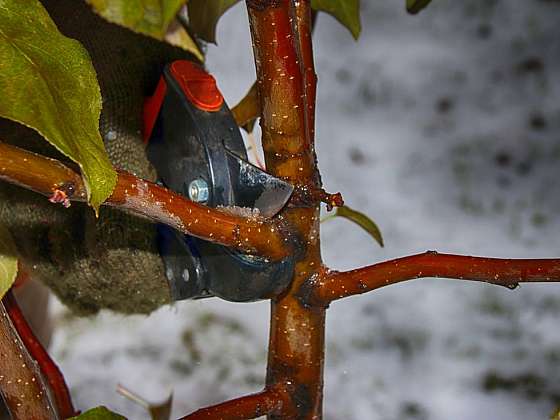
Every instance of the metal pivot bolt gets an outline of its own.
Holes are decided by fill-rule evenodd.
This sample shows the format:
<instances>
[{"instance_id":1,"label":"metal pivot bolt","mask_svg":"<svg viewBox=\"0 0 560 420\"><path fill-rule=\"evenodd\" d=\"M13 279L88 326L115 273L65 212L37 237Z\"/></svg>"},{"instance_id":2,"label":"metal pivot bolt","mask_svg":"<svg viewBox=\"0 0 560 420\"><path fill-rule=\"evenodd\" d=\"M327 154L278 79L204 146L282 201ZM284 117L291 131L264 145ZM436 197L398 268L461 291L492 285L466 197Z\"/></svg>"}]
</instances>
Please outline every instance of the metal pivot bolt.
<instances>
[{"instance_id":1,"label":"metal pivot bolt","mask_svg":"<svg viewBox=\"0 0 560 420\"><path fill-rule=\"evenodd\" d=\"M189 185L188 190L188 194L190 199L195 202L202 203L207 201L209 196L209 190L207 182L200 178L192 181Z\"/></svg>"}]
</instances>

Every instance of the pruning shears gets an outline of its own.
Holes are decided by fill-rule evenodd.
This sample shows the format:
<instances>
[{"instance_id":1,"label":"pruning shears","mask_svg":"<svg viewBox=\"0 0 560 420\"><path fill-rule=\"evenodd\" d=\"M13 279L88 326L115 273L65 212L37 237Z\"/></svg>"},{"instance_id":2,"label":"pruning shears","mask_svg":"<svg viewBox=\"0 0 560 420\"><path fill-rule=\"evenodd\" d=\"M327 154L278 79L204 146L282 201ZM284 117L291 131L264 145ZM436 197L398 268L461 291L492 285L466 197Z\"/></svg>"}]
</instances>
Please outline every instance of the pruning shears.
<instances>
[{"instance_id":1,"label":"pruning shears","mask_svg":"<svg viewBox=\"0 0 560 420\"><path fill-rule=\"evenodd\" d=\"M213 77L197 64L183 59L166 65L154 95L146 100L144 111L144 137L147 144L147 155L157 172L159 182L166 187L194 201L213 207L242 207L265 217L272 217L286 204L293 190L292 185L272 176L249 162L240 131ZM175 300L217 296L230 301L253 301L270 297L287 288L294 262L290 257L274 263L178 232L161 224L158 228L158 246L164 262L168 281Z\"/></svg>"}]
</instances>

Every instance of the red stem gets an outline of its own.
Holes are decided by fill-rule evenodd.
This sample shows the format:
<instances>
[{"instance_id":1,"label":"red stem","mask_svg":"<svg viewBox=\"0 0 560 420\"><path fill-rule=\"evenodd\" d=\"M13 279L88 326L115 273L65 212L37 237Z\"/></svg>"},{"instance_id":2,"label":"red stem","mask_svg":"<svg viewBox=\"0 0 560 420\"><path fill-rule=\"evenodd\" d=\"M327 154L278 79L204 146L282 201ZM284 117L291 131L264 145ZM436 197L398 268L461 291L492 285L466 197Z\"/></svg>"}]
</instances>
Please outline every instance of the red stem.
<instances>
[{"instance_id":1,"label":"red stem","mask_svg":"<svg viewBox=\"0 0 560 420\"><path fill-rule=\"evenodd\" d=\"M233 420L253 419L254 418L280 411L284 403L285 393L278 387L272 387L259 393L248 395L228 401L212 406L200 409L182 418L181 420L202 420L206 419Z\"/></svg>"},{"instance_id":2,"label":"red stem","mask_svg":"<svg viewBox=\"0 0 560 420\"><path fill-rule=\"evenodd\" d=\"M54 420L60 418L50 389L36 362L29 353L17 332L5 306L4 298L0 303L0 394L6 405L12 420Z\"/></svg>"},{"instance_id":3,"label":"red stem","mask_svg":"<svg viewBox=\"0 0 560 420\"><path fill-rule=\"evenodd\" d=\"M315 71L312 46L312 40L313 20L311 17L311 10L309 2L304 0L296 2L290 10L290 14L292 27L292 32L296 39L294 43L294 49L297 56L300 72L302 76L303 88L304 121L306 146L314 153L315 115L316 90L317 78Z\"/></svg>"},{"instance_id":4,"label":"red stem","mask_svg":"<svg viewBox=\"0 0 560 420\"><path fill-rule=\"evenodd\" d=\"M313 285L308 292L306 298L311 304L324 305L332 301L351 296L368 292L389 285L409 280L426 277L438 277L454 279L478 281L504 286L513 289L521 282L551 282L560 281L560 259L502 259L442 254L432 251L425 253L401 258L345 272L334 272L328 275Z\"/></svg>"},{"instance_id":5,"label":"red stem","mask_svg":"<svg viewBox=\"0 0 560 420\"><path fill-rule=\"evenodd\" d=\"M27 350L33 359L37 362L42 373L47 380L54 397L59 415L63 418L67 418L77 415L72 403L69 391L62 374L58 367L33 333L18 305L16 300L10 290L3 299L4 306L18 334Z\"/></svg>"}]
</instances>

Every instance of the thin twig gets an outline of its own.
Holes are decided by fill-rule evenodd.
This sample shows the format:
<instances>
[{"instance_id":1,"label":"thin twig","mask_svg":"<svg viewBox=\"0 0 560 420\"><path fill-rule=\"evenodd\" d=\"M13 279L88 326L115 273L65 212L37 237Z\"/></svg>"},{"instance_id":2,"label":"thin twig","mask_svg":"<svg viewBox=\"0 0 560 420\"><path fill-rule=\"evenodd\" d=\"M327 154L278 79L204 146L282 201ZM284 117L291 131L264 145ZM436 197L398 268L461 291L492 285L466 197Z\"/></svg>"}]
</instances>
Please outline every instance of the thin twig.
<instances>
[{"instance_id":1,"label":"thin twig","mask_svg":"<svg viewBox=\"0 0 560 420\"><path fill-rule=\"evenodd\" d=\"M560 259L503 259L442 254L431 251L425 253L409 256L345 272L331 272L309 286L305 298L311 305L328 305L329 302L350 296L366 293L388 285L419 278L430 277L477 281L503 286L513 289L520 283L527 282L555 282L560 281Z\"/></svg>"}]
</instances>

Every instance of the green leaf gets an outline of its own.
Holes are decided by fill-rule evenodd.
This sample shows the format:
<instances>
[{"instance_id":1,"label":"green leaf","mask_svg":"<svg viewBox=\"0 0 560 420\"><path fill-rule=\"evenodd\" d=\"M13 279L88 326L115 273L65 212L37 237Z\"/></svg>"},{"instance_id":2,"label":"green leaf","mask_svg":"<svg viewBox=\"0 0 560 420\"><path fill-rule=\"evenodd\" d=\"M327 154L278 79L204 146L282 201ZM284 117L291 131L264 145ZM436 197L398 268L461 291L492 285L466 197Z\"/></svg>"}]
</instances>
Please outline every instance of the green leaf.
<instances>
[{"instance_id":1,"label":"green leaf","mask_svg":"<svg viewBox=\"0 0 560 420\"><path fill-rule=\"evenodd\" d=\"M193 38L189 34L185 28L175 19L169 26L164 38L165 41L170 44L176 46L185 50L192 53L199 61L204 62L205 58L203 53Z\"/></svg>"},{"instance_id":2,"label":"green leaf","mask_svg":"<svg viewBox=\"0 0 560 420\"><path fill-rule=\"evenodd\" d=\"M95 72L87 52L78 41L63 36L38 0L0 0L0 116L19 122L36 130L61 152L79 164L83 174L90 204L97 210L101 203L111 194L116 182L117 176L107 155L98 129L101 106L101 95Z\"/></svg>"},{"instance_id":3,"label":"green leaf","mask_svg":"<svg viewBox=\"0 0 560 420\"><path fill-rule=\"evenodd\" d=\"M186 0L87 0L95 12L111 22L125 27L133 31L153 37L159 40L164 40L171 44L182 48L196 56L200 61L204 61L204 57L197 44L184 29L179 25L175 19L180 9Z\"/></svg>"},{"instance_id":4,"label":"green leaf","mask_svg":"<svg viewBox=\"0 0 560 420\"><path fill-rule=\"evenodd\" d=\"M216 43L216 26L219 19L227 10L240 0L189 0L187 6L190 26L196 35L207 42Z\"/></svg>"},{"instance_id":5,"label":"green leaf","mask_svg":"<svg viewBox=\"0 0 560 420\"><path fill-rule=\"evenodd\" d=\"M416 14L426 7L430 4L431 0L407 0L406 3L406 7L408 12L412 14Z\"/></svg>"},{"instance_id":6,"label":"green leaf","mask_svg":"<svg viewBox=\"0 0 560 420\"><path fill-rule=\"evenodd\" d=\"M69 418L69 420L125 420L127 419L123 416L115 413L111 411L104 406L100 406L95 408L90 409L83 413L77 416Z\"/></svg>"},{"instance_id":7,"label":"green leaf","mask_svg":"<svg viewBox=\"0 0 560 420\"><path fill-rule=\"evenodd\" d=\"M349 30L356 40L359 36L361 31L360 14L360 0L311 0L311 5L313 9L326 12L334 17L344 26Z\"/></svg>"},{"instance_id":8,"label":"green leaf","mask_svg":"<svg viewBox=\"0 0 560 420\"><path fill-rule=\"evenodd\" d=\"M109 21L126 27L136 32L142 33L163 40L169 26L185 0L86 0L96 12Z\"/></svg>"},{"instance_id":9,"label":"green leaf","mask_svg":"<svg viewBox=\"0 0 560 420\"><path fill-rule=\"evenodd\" d=\"M335 212L332 216L328 216L322 221L328 220L335 217L342 217L347 219L355 223L365 230L381 247L385 246L381 232L376 223L372 220L366 215L358 211L354 210L347 206L340 206L342 207L337 207Z\"/></svg>"},{"instance_id":10,"label":"green leaf","mask_svg":"<svg viewBox=\"0 0 560 420\"><path fill-rule=\"evenodd\" d=\"M16 246L8 229L0 225L0 299L2 299L6 293L12 286L16 278L18 270Z\"/></svg>"}]
</instances>

